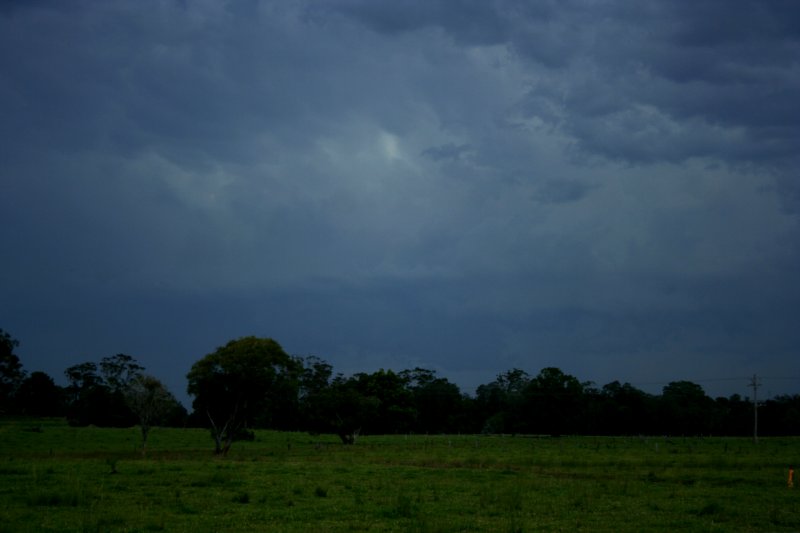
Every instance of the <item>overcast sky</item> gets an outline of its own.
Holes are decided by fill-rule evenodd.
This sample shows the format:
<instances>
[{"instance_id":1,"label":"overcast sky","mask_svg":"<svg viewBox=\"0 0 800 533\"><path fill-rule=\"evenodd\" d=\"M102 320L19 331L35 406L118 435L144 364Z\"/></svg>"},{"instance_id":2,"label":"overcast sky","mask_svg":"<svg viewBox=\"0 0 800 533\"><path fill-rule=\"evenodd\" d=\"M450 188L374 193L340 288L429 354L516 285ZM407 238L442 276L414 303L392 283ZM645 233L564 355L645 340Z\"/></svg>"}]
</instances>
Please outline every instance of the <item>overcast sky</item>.
<instances>
[{"instance_id":1,"label":"overcast sky","mask_svg":"<svg viewBox=\"0 0 800 533\"><path fill-rule=\"evenodd\" d=\"M185 376L193 362L231 339L246 335L272 336L291 354L320 356L342 373L425 366L470 391L514 366L534 374L548 365L601 385L618 378L654 392L673 379L697 380L712 394L748 393L747 376L764 375L764 393L800 392L800 364L800 3L789 1L464 0L132 1L54 0L0 3L0 326L22 342L17 352L27 370L44 370L62 383L66 366L119 353L132 355L185 399Z\"/></svg>"}]
</instances>

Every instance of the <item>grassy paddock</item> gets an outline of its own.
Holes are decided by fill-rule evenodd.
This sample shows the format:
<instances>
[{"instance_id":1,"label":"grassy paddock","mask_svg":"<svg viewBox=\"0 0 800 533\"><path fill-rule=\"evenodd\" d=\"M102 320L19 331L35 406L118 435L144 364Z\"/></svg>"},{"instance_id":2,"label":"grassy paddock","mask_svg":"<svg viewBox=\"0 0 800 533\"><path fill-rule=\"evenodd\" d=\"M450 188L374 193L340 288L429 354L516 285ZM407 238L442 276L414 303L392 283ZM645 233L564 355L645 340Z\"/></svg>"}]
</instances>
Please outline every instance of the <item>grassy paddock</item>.
<instances>
[{"instance_id":1,"label":"grassy paddock","mask_svg":"<svg viewBox=\"0 0 800 533\"><path fill-rule=\"evenodd\" d=\"M211 531L422 531L800 531L800 487L787 489L788 467L800 465L800 438L762 439L758 446L743 438L630 438L580 437L552 438L461 436L365 436L354 446L342 446L336 437L257 431L255 441L236 443L227 458L213 457L211 437L204 430L154 429L146 456L140 454L138 429L69 428L60 420L1 420L0 425L0 531L189 531L196 533Z\"/></svg>"}]
</instances>

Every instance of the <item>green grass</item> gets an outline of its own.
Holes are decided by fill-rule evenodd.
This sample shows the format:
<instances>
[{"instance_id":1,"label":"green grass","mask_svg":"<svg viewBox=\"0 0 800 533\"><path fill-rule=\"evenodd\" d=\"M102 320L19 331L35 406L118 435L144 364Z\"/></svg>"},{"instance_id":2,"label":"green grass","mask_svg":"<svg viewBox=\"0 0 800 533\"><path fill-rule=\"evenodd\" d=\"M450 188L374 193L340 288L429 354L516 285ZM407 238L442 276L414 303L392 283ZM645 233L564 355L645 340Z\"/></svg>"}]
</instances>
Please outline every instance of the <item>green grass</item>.
<instances>
[{"instance_id":1,"label":"green grass","mask_svg":"<svg viewBox=\"0 0 800 533\"><path fill-rule=\"evenodd\" d=\"M0 420L0 531L182 531L201 532L274 531L278 532L379 531L456 532L467 531L800 531L800 492L786 488L787 468L800 464L800 438L763 439L757 446L747 439L619 438L570 437L557 439L541 438L469 436L363 436L355 446L342 446L336 437L257 431L255 441L236 443L227 458L213 457L211 439L205 430L154 429L145 456L140 453L138 429L69 428L61 421Z\"/></svg>"}]
</instances>

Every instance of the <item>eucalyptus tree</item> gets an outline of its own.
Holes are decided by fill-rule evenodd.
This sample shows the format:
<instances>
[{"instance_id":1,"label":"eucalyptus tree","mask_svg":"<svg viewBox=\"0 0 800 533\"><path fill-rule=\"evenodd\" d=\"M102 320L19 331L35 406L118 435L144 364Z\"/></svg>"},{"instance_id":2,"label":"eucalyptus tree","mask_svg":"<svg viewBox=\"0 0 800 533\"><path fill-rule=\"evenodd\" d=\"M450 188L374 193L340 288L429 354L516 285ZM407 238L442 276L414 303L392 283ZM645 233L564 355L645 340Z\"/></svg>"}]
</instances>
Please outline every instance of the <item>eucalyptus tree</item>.
<instances>
[{"instance_id":1,"label":"eucalyptus tree","mask_svg":"<svg viewBox=\"0 0 800 533\"><path fill-rule=\"evenodd\" d=\"M516 433L525 429L525 392L530 382L530 375L522 369L514 368L496 376L495 380L487 384L481 385L476 389L476 410L482 422L481 431L485 433Z\"/></svg>"},{"instance_id":2,"label":"eucalyptus tree","mask_svg":"<svg viewBox=\"0 0 800 533\"><path fill-rule=\"evenodd\" d=\"M257 421L264 425L270 425L271 408L286 405L287 397L297 397L302 367L300 360L289 356L274 339L249 336L230 341L194 363L188 375L188 393L194 397L193 406L196 413L201 414L207 419L215 445L215 454L226 454L234 441L247 435L251 426Z\"/></svg>"},{"instance_id":3,"label":"eucalyptus tree","mask_svg":"<svg viewBox=\"0 0 800 533\"><path fill-rule=\"evenodd\" d=\"M102 358L99 365L91 360L70 366L64 372L69 384L66 389L67 417L71 425L89 425L121 427L127 427L136 423L136 418L127 405L124 394L126 387L134 380L141 376L144 369L134 357L124 354L118 354Z\"/></svg>"},{"instance_id":4,"label":"eucalyptus tree","mask_svg":"<svg viewBox=\"0 0 800 533\"><path fill-rule=\"evenodd\" d=\"M418 432L430 433L457 432L463 423L462 419L464 399L458 386L445 378L437 376L435 371L418 367L411 370L405 370L399 373L411 394L415 413L414 430Z\"/></svg>"},{"instance_id":5,"label":"eucalyptus tree","mask_svg":"<svg viewBox=\"0 0 800 533\"><path fill-rule=\"evenodd\" d=\"M153 376L142 374L138 374L129 381L122 392L128 407L133 413L137 417L142 437L142 451L145 452L150 431L154 426L164 424L169 420L171 415L183 408L162 382Z\"/></svg>"},{"instance_id":6,"label":"eucalyptus tree","mask_svg":"<svg viewBox=\"0 0 800 533\"><path fill-rule=\"evenodd\" d=\"M528 426L529 431L557 436L567 433L580 433L583 429L582 421L583 414L582 409L585 388L590 384L581 382L575 377L570 375L555 367L548 367L542 369L538 375L531 379L525 388L524 392Z\"/></svg>"},{"instance_id":7,"label":"eucalyptus tree","mask_svg":"<svg viewBox=\"0 0 800 533\"><path fill-rule=\"evenodd\" d=\"M136 359L129 355L120 353L112 356L102 358L99 365L104 384L112 391L123 391L130 384L141 376L145 368L138 363Z\"/></svg>"},{"instance_id":8,"label":"eucalyptus tree","mask_svg":"<svg viewBox=\"0 0 800 533\"><path fill-rule=\"evenodd\" d=\"M661 406L660 413L661 422L666 433L674 435L700 435L709 432L713 416L714 401L705 393L701 385L688 381L672 381L663 387L660 402Z\"/></svg>"}]
</instances>

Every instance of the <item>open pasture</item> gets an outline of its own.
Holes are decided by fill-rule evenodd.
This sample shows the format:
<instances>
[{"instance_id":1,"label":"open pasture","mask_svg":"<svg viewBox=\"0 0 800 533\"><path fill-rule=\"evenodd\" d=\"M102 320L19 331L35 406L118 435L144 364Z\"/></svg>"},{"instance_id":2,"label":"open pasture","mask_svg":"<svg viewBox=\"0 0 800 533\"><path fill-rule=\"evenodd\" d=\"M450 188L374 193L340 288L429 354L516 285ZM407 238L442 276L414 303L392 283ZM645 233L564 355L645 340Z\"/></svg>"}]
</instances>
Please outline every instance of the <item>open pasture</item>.
<instances>
[{"instance_id":1,"label":"open pasture","mask_svg":"<svg viewBox=\"0 0 800 533\"><path fill-rule=\"evenodd\" d=\"M185 531L200 532L415 531L800 531L800 488L787 488L788 468L800 464L800 438L763 439L757 446L751 440L730 438L580 437L546 438L499 436L378 436L361 438L355 446L341 446L337 437L258 431L253 442L236 442L227 458L213 456L208 432L197 429L154 429L145 456L139 450L139 429L71 428L59 420L3 420L0 431L0 531Z\"/></svg>"}]
</instances>

